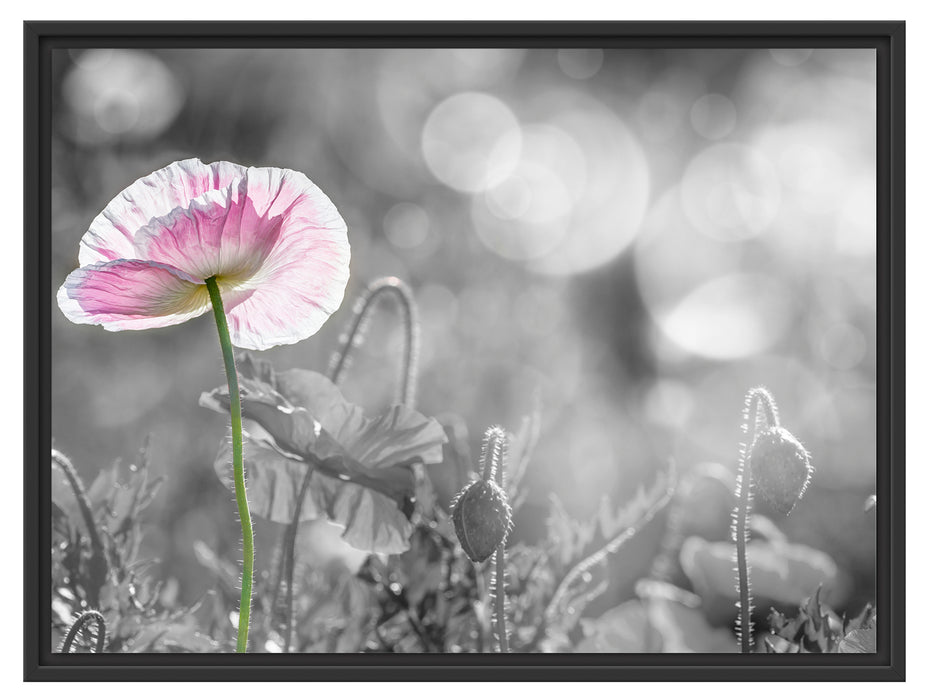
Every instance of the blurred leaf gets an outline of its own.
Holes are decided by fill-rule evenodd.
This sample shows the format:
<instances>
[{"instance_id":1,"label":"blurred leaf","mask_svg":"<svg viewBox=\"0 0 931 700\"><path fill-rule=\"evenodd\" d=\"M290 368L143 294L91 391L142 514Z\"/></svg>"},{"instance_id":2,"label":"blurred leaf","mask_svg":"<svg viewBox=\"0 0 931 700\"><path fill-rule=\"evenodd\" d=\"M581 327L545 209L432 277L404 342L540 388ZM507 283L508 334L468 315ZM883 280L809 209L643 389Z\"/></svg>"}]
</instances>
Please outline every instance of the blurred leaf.
<instances>
[{"instance_id":1,"label":"blurred leaf","mask_svg":"<svg viewBox=\"0 0 931 700\"><path fill-rule=\"evenodd\" d=\"M594 529L597 521L603 538L595 551L574 563L557 586L545 610L541 627L551 634L558 628L568 632L589 602L602 593L607 587L605 568L608 557L615 554L640 532L668 505L675 491L677 478L674 464L670 463L668 471L660 474L648 491L641 485L633 498L615 511L611 507L607 499L603 499L596 518L587 525L569 523L568 530L582 541ZM552 530L548 540L552 544Z\"/></svg>"},{"instance_id":2,"label":"blurred leaf","mask_svg":"<svg viewBox=\"0 0 931 700\"><path fill-rule=\"evenodd\" d=\"M519 430L515 433L508 433L509 443L509 451L508 468L506 484L510 501L514 509L519 508L525 498L526 492L521 487L522 481L539 438L542 415L542 402L539 389L532 394L532 406L530 414L523 417Z\"/></svg>"},{"instance_id":3,"label":"blurred leaf","mask_svg":"<svg viewBox=\"0 0 931 700\"><path fill-rule=\"evenodd\" d=\"M69 515L54 501L52 501L52 527L53 531L70 541L72 535Z\"/></svg>"},{"instance_id":4,"label":"blurred leaf","mask_svg":"<svg viewBox=\"0 0 931 700\"><path fill-rule=\"evenodd\" d=\"M551 506L546 520L547 536L547 546L557 564L563 568L567 568L571 562L580 558L587 545L591 543L595 536L596 526L595 521L583 522L577 521L571 517L556 494L550 494Z\"/></svg>"},{"instance_id":5,"label":"blurred leaf","mask_svg":"<svg viewBox=\"0 0 931 700\"><path fill-rule=\"evenodd\" d=\"M438 502L443 511L447 512L454 497L472 478L474 466L468 441L468 429L463 418L454 414L444 414L436 417L444 429L447 439L443 446L443 456L440 464L426 466L426 472L437 494Z\"/></svg>"},{"instance_id":6,"label":"blurred leaf","mask_svg":"<svg viewBox=\"0 0 931 700\"><path fill-rule=\"evenodd\" d=\"M184 652L189 653L210 653L219 651L218 644L213 640L197 631L194 619L186 616L183 620L166 619L149 622L141 627L141 632L133 639L132 650L138 653L149 653L153 652L174 653Z\"/></svg>"},{"instance_id":7,"label":"blurred leaf","mask_svg":"<svg viewBox=\"0 0 931 700\"><path fill-rule=\"evenodd\" d=\"M832 587L837 578L837 566L827 554L804 545L754 540L747 546L747 559L752 572L753 593L756 598L791 604L802 599L817 586ZM736 596L733 558L735 545L729 542L710 543L699 537L690 537L683 543L680 555L681 564L697 592L704 598L711 596L723 596L733 600Z\"/></svg>"},{"instance_id":8,"label":"blurred leaf","mask_svg":"<svg viewBox=\"0 0 931 700\"><path fill-rule=\"evenodd\" d=\"M646 610L639 600L633 599L611 609L595 620L581 619L583 638L575 647L575 652L586 653L639 653L651 651L646 645L650 624Z\"/></svg>"},{"instance_id":9,"label":"blurred leaf","mask_svg":"<svg viewBox=\"0 0 931 700\"><path fill-rule=\"evenodd\" d=\"M444 549L436 534L427 527L418 527L410 539L410 549L400 555L399 572L403 578L402 584L408 603L412 608L416 608L428 593L437 592L441 587L444 580Z\"/></svg>"},{"instance_id":10,"label":"blurred leaf","mask_svg":"<svg viewBox=\"0 0 931 700\"><path fill-rule=\"evenodd\" d=\"M162 482L162 478L149 479L148 470L145 466L139 467L133 464L126 466L117 461L108 468L102 469L87 490L88 498L95 509L102 509L104 513L103 517L97 519L114 535L122 534L137 523L139 514L150 504Z\"/></svg>"},{"instance_id":11,"label":"blurred leaf","mask_svg":"<svg viewBox=\"0 0 931 700\"><path fill-rule=\"evenodd\" d=\"M581 625L584 638L574 649L578 652L615 653L727 653L736 652L735 638L729 630L711 627L699 611L663 597L644 600L630 600L608 611L595 620L583 619Z\"/></svg>"},{"instance_id":12,"label":"blurred leaf","mask_svg":"<svg viewBox=\"0 0 931 700\"><path fill-rule=\"evenodd\" d=\"M353 547L365 551L384 553L397 553L405 551L409 545L408 541L413 529L399 502L371 488L322 474L319 470L313 469L299 516L302 521L324 518L343 527L342 537ZM244 446L244 462L248 480L250 505L253 514L278 523L290 522L308 465L304 462L286 458L278 452L249 440ZM231 468L231 445L222 444L215 460L215 470L227 487L232 489Z\"/></svg>"},{"instance_id":13,"label":"blurred leaf","mask_svg":"<svg viewBox=\"0 0 931 700\"><path fill-rule=\"evenodd\" d=\"M360 550L394 554L406 550L411 530L409 518L415 493L412 463L440 463L446 437L439 423L405 406L395 406L373 419L365 418L362 409L346 401L336 386L321 374L304 370L291 370L274 375L266 364L242 361L243 416L256 422L262 429L250 429L244 455L253 512L277 523L290 523L307 469L312 469L309 486L299 514L302 521L324 517L344 527L343 538ZM224 414L229 408L228 391L222 387L201 396L201 404ZM230 487L231 445L223 443L214 464L222 480ZM271 384L255 377L272 380Z\"/></svg>"},{"instance_id":14,"label":"blurred leaf","mask_svg":"<svg viewBox=\"0 0 931 700\"><path fill-rule=\"evenodd\" d=\"M712 627L700 610L664 598L653 598L645 601L651 623L662 641L660 652L665 653L737 653L736 638L729 629Z\"/></svg>"},{"instance_id":15,"label":"blurred leaf","mask_svg":"<svg viewBox=\"0 0 931 700\"><path fill-rule=\"evenodd\" d=\"M194 554L198 562L213 573L224 590L229 593L237 592L239 587L240 573L231 563L222 560L205 542L198 540L192 544Z\"/></svg>"},{"instance_id":16,"label":"blurred leaf","mask_svg":"<svg viewBox=\"0 0 931 700\"><path fill-rule=\"evenodd\" d=\"M299 642L297 649L304 652L339 653L354 653L363 648L373 622L373 595L364 582L344 569L330 569L311 573L304 579L302 587L303 592L297 609Z\"/></svg>"},{"instance_id":17,"label":"blurred leaf","mask_svg":"<svg viewBox=\"0 0 931 700\"><path fill-rule=\"evenodd\" d=\"M640 599L661 599L675 602L687 607L696 608L700 606L701 600L697 595L665 581L652 579L639 579L635 585L635 591Z\"/></svg>"}]
</instances>

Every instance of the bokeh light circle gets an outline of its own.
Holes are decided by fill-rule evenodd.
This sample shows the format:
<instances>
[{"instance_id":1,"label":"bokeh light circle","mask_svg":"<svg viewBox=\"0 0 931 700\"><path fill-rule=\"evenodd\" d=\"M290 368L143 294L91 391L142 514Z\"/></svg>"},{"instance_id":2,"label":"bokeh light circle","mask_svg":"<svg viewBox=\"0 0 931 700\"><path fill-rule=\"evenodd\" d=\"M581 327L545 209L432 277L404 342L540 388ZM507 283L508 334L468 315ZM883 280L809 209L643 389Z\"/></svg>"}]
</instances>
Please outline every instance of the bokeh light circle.
<instances>
[{"instance_id":1,"label":"bokeh light circle","mask_svg":"<svg viewBox=\"0 0 931 700\"><path fill-rule=\"evenodd\" d=\"M770 49L770 54L775 62L786 67L795 67L800 65L809 59L813 53L813 49Z\"/></svg>"},{"instance_id":2,"label":"bokeh light circle","mask_svg":"<svg viewBox=\"0 0 931 700\"><path fill-rule=\"evenodd\" d=\"M394 246L401 249L410 249L418 247L428 240L431 234L430 218L424 209L416 204L408 202L401 202L392 207L385 216L384 221L385 235Z\"/></svg>"},{"instance_id":3,"label":"bokeh light circle","mask_svg":"<svg viewBox=\"0 0 931 700\"><path fill-rule=\"evenodd\" d=\"M733 243L708 238L695 229L683 212L680 189L674 187L662 194L652 206L643 226L643 230L636 243L634 260L639 291L651 315L665 312L696 288L709 279L737 272L741 269L741 249Z\"/></svg>"},{"instance_id":4,"label":"bokeh light circle","mask_svg":"<svg viewBox=\"0 0 931 700\"><path fill-rule=\"evenodd\" d=\"M791 293L783 282L775 278L759 274L739 273L719 277L702 284L669 310L659 315L657 320L664 334L681 348L692 354L719 360L732 360L757 354L767 350L781 338L791 318Z\"/></svg>"},{"instance_id":5,"label":"bokeh light circle","mask_svg":"<svg viewBox=\"0 0 931 700\"><path fill-rule=\"evenodd\" d=\"M823 331L820 340L820 349L822 357L833 368L844 371L853 369L864 359L866 352L866 343L864 335L856 326L844 322L840 322L830 326Z\"/></svg>"},{"instance_id":6,"label":"bokeh light circle","mask_svg":"<svg viewBox=\"0 0 931 700\"><path fill-rule=\"evenodd\" d=\"M120 140L137 140L154 138L163 132L173 121L183 106L184 92L180 83L162 60L153 54L137 50L102 49L85 51L74 56L75 63L63 80L62 94L70 114L69 127L73 138L81 143L96 144Z\"/></svg>"},{"instance_id":7,"label":"bokeh light circle","mask_svg":"<svg viewBox=\"0 0 931 700\"><path fill-rule=\"evenodd\" d=\"M603 65L604 55L602 49L559 49L557 53L557 62L563 73L572 78L582 80L590 78L597 74Z\"/></svg>"},{"instance_id":8,"label":"bokeh light circle","mask_svg":"<svg viewBox=\"0 0 931 700\"><path fill-rule=\"evenodd\" d=\"M538 273L550 275L574 275L597 268L612 261L628 247L639 232L647 207L650 188L650 175L646 157L641 145L617 113L595 100L570 93L554 103L564 106L546 119L548 124L566 133L577 145L584 158L585 183L576 183L574 177L569 180L569 192L580 185L564 237L547 254L528 263L529 268ZM565 104L576 105L567 110Z\"/></svg>"},{"instance_id":9,"label":"bokeh light circle","mask_svg":"<svg viewBox=\"0 0 931 700\"><path fill-rule=\"evenodd\" d=\"M436 178L453 189L471 193L481 192L502 182L513 170L518 162L521 147L520 126L513 112L503 101L487 93L475 92L463 92L448 98L435 107L427 119L421 135L422 153L429 169Z\"/></svg>"},{"instance_id":10,"label":"bokeh light circle","mask_svg":"<svg viewBox=\"0 0 931 700\"><path fill-rule=\"evenodd\" d=\"M705 235L719 240L732 241L753 238L766 230L778 215L781 199L781 183L773 165L759 149L736 143L723 143L709 147L697 155L688 166L682 180L683 208L691 223Z\"/></svg>"},{"instance_id":11,"label":"bokeh light circle","mask_svg":"<svg viewBox=\"0 0 931 700\"><path fill-rule=\"evenodd\" d=\"M550 125L532 125L523 129L520 160L510 176L474 202L473 215L477 235L489 250L505 258L515 260L531 260L541 257L553 249L567 234L569 221L576 203L581 197L587 179L585 156L577 142L566 132Z\"/></svg>"},{"instance_id":12,"label":"bokeh light circle","mask_svg":"<svg viewBox=\"0 0 931 700\"><path fill-rule=\"evenodd\" d=\"M727 137L734 130L737 120L737 112L736 107L731 99L724 95L716 94L707 94L696 100L690 111L690 121L695 131L704 138L711 140L717 140Z\"/></svg>"}]
</instances>

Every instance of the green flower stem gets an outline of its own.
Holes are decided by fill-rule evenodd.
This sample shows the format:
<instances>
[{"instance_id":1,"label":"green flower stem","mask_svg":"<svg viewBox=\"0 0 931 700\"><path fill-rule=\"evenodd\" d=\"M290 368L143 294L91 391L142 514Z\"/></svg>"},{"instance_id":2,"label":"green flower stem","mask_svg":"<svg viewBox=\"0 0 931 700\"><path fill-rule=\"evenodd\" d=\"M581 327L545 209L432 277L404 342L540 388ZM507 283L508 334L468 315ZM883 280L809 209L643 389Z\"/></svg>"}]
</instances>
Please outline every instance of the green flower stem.
<instances>
[{"instance_id":1,"label":"green flower stem","mask_svg":"<svg viewBox=\"0 0 931 700\"><path fill-rule=\"evenodd\" d=\"M219 289L215 277L210 277L205 281L213 307L227 378L230 398L230 410L232 434L233 472L236 498L243 536L243 557L242 586L236 652L245 653L247 648L252 592L254 557L254 548L252 524L247 497L243 463L242 414L238 377L228 326Z\"/></svg>"}]
</instances>

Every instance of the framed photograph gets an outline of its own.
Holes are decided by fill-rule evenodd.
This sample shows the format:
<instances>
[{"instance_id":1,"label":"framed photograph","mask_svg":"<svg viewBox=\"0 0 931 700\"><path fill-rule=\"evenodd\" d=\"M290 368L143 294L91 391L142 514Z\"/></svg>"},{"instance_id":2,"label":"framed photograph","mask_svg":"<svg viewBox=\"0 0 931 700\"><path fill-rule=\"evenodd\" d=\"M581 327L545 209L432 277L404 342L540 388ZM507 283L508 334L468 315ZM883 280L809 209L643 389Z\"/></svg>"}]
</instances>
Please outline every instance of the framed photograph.
<instances>
[{"instance_id":1,"label":"framed photograph","mask_svg":"<svg viewBox=\"0 0 931 700\"><path fill-rule=\"evenodd\" d=\"M25 33L25 679L30 680L904 680L904 23L27 23Z\"/></svg>"}]
</instances>

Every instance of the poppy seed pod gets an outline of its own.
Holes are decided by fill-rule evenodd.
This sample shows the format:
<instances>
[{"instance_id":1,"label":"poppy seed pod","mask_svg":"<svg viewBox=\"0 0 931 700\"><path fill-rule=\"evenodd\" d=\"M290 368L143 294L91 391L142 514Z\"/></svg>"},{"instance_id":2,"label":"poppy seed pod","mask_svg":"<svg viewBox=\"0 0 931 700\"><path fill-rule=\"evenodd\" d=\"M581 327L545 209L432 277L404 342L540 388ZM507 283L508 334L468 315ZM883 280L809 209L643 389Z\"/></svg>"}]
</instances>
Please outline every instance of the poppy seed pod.
<instances>
[{"instance_id":1,"label":"poppy seed pod","mask_svg":"<svg viewBox=\"0 0 931 700\"><path fill-rule=\"evenodd\" d=\"M770 427L757 436L751 448L750 457L752 468L752 477L758 494L770 505L784 515L788 515L807 489L813 471L807 451L793 434L781 427Z\"/></svg>"},{"instance_id":2,"label":"poppy seed pod","mask_svg":"<svg viewBox=\"0 0 931 700\"><path fill-rule=\"evenodd\" d=\"M504 539L511 528L511 510L505 493L495 482L478 479L466 486L455 498L452 505L453 522L457 536L468 557L475 562L482 562L488 559Z\"/></svg>"}]
</instances>

